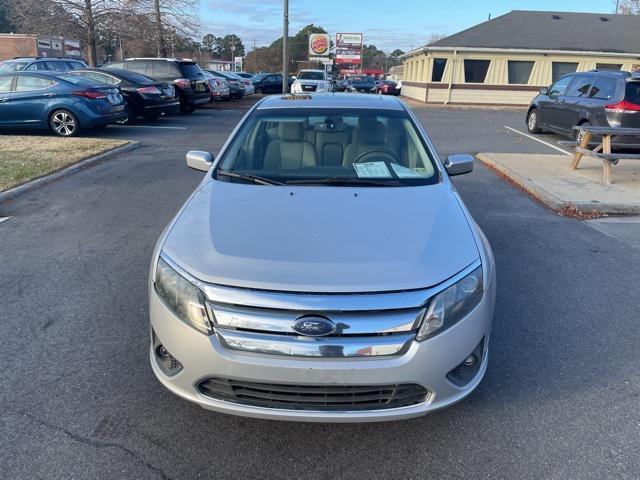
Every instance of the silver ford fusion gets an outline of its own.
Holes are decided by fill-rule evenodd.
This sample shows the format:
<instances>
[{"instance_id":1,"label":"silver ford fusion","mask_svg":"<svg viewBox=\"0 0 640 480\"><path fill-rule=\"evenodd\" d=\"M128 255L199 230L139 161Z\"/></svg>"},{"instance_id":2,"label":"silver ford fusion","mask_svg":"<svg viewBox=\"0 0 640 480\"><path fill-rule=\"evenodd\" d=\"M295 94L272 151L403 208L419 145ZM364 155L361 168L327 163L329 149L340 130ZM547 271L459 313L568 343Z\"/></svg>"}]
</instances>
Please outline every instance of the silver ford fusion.
<instances>
[{"instance_id":1,"label":"silver ford fusion","mask_svg":"<svg viewBox=\"0 0 640 480\"><path fill-rule=\"evenodd\" d=\"M149 282L151 330L150 360L156 376L170 391L207 409L238 415L285 420L341 422L392 420L418 416L461 400L478 385L486 371L496 285L494 260L488 241L471 217L448 177L472 171L473 156L453 154L442 163L427 135L410 110L396 98L345 94L266 97L248 112L215 159L209 152L191 151L187 156L188 166L207 172L201 183L163 233L154 251Z\"/></svg>"}]
</instances>

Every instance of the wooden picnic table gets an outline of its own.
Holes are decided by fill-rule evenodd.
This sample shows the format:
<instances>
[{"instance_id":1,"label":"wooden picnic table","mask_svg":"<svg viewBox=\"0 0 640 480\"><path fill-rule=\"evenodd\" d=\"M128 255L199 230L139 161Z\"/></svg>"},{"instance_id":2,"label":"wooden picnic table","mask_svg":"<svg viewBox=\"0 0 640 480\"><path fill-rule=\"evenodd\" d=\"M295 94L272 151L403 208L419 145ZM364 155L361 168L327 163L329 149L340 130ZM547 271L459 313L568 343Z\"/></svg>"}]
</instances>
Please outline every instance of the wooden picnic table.
<instances>
[{"instance_id":1,"label":"wooden picnic table","mask_svg":"<svg viewBox=\"0 0 640 480\"><path fill-rule=\"evenodd\" d=\"M612 182L612 165L616 165L621 159L633 159L640 160L640 128L606 127L602 127L586 125L575 126L574 129L582 132L581 142L562 142L569 145L573 145L575 149L575 154L571 166L572 169L577 169L580 162L583 156L588 156L602 160L603 170L603 182L609 186ZM619 148L630 149L638 149L638 153L612 153L612 144ZM614 143L620 137L634 138L634 143ZM601 137L600 140L592 141L593 137Z\"/></svg>"}]
</instances>

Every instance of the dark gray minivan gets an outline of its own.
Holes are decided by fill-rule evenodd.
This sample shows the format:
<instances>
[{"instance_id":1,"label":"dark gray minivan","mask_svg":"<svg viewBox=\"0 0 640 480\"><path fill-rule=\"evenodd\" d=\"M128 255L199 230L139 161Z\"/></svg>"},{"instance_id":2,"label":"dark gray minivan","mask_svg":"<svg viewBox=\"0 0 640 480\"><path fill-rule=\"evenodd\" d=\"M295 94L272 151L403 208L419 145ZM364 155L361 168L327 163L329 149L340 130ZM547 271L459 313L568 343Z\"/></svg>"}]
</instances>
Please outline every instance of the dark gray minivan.
<instances>
[{"instance_id":1,"label":"dark gray minivan","mask_svg":"<svg viewBox=\"0 0 640 480\"><path fill-rule=\"evenodd\" d=\"M539 93L532 101L528 109L526 120L528 131L532 133L540 133L546 130L574 137L574 126L587 124L596 126L640 128L640 76L625 71L605 70L593 70L588 72L568 74L558 79L552 86L541 88Z\"/></svg>"}]
</instances>

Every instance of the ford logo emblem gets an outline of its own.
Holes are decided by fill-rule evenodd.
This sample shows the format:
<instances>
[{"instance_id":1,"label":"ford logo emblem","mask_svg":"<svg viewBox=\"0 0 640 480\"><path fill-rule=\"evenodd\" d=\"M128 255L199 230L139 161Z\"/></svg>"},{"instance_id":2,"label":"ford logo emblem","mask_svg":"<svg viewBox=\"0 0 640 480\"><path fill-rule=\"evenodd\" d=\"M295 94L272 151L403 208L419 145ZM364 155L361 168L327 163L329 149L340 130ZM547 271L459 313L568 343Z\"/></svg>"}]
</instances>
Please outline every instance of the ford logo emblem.
<instances>
[{"instance_id":1,"label":"ford logo emblem","mask_svg":"<svg viewBox=\"0 0 640 480\"><path fill-rule=\"evenodd\" d=\"M325 317L315 316L305 316L303 317L299 317L296 322L292 325L292 329L298 334L306 336L325 336L333 333L336 329L335 324Z\"/></svg>"}]
</instances>

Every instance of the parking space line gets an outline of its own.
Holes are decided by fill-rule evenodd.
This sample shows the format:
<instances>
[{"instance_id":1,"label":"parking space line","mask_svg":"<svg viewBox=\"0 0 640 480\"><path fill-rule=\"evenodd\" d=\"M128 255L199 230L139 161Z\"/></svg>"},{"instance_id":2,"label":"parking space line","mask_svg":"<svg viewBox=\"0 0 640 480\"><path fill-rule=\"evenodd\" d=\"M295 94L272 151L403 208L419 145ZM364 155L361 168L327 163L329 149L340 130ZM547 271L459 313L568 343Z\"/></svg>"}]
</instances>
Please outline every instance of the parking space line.
<instances>
[{"instance_id":1,"label":"parking space line","mask_svg":"<svg viewBox=\"0 0 640 480\"><path fill-rule=\"evenodd\" d=\"M185 130L188 128L186 127L162 126L140 125L110 125L110 127L129 128L139 128L164 129Z\"/></svg>"},{"instance_id":2,"label":"parking space line","mask_svg":"<svg viewBox=\"0 0 640 480\"><path fill-rule=\"evenodd\" d=\"M530 135L513 128L505 125L504 127L516 133L545 145L562 153L571 157L573 154L559 147Z\"/></svg>"},{"instance_id":3,"label":"parking space line","mask_svg":"<svg viewBox=\"0 0 640 480\"><path fill-rule=\"evenodd\" d=\"M0 217L0 223L2 223L10 219L11 218L13 217L10 216L8 217Z\"/></svg>"}]
</instances>

